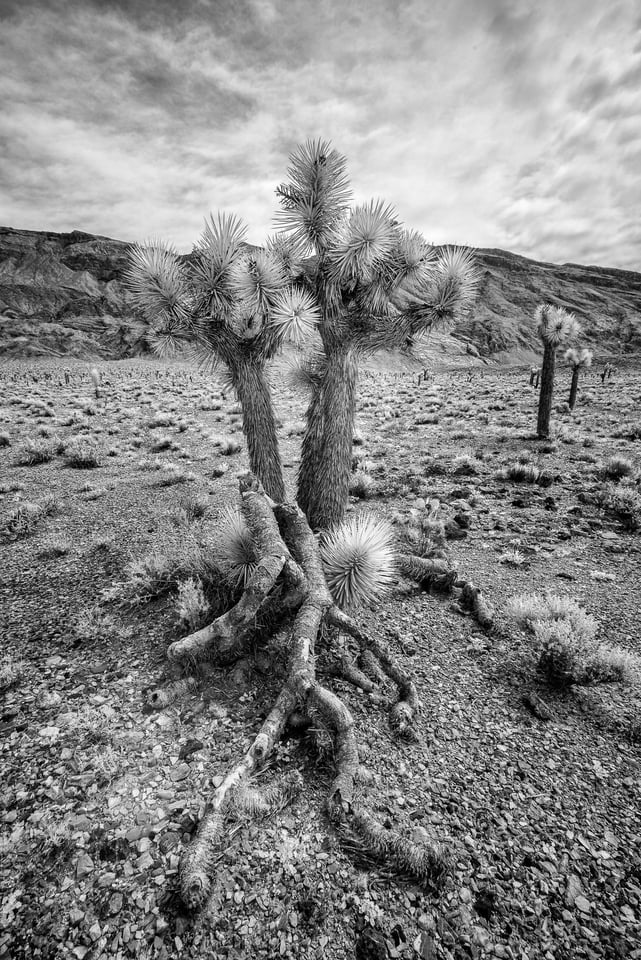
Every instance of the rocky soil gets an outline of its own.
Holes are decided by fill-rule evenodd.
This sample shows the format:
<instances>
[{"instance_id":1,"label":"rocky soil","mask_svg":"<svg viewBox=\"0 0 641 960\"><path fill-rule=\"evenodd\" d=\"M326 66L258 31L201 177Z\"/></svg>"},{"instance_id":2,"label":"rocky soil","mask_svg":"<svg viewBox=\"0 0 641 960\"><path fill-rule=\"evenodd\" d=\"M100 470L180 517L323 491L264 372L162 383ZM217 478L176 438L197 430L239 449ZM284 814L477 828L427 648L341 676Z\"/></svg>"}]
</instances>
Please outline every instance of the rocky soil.
<instances>
[{"instance_id":1,"label":"rocky soil","mask_svg":"<svg viewBox=\"0 0 641 960\"><path fill-rule=\"evenodd\" d=\"M495 630L486 633L447 596L427 594L401 579L388 601L359 615L370 631L384 637L416 679L424 705L417 744L395 740L376 698L331 680L355 715L369 780L362 785L364 803L408 838L438 840L451 856L452 871L442 891L429 891L342 846L322 810L330 767L293 733L257 783L263 792L298 768L306 787L291 803L263 818L233 818L208 908L195 917L181 909L176 893L177 865L212 789L256 732L278 689L281 658L276 645L227 670L204 669L190 689L162 710L146 708L146 693L175 679L164 662L167 644L181 635L172 585L134 606L122 602L136 575L130 564L145 557L193 556L215 536L216 518L236 498L236 474L247 467L238 407L215 383L184 366L137 362L103 363L99 399L84 364L4 364L0 369L0 626L1 631L0 958L351 958L641 958L641 699L637 682L554 691L537 675L535 642L505 615L508 597L545 590L576 599L599 620L601 638L639 655L640 534L594 501L613 455L631 465L624 483L638 490L641 376L626 369L601 383L598 367L584 377L575 415L557 409L552 443L533 440L536 400L526 371L441 371L424 380L372 367L361 381L352 511L370 510L393 521L400 535L429 515L445 521L448 552L461 574L479 584L496 609ZM278 369L274 376L289 489L293 490L305 399L289 392ZM542 482L513 482L502 470L520 461L536 465ZM93 449L97 466L72 466L73 435ZM523 702L528 691L544 699L552 717L541 721ZM557 397L564 400L570 374L559 369ZM44 449L45 459L27 466L25 459Z\"/></svg>"}]
</instances>

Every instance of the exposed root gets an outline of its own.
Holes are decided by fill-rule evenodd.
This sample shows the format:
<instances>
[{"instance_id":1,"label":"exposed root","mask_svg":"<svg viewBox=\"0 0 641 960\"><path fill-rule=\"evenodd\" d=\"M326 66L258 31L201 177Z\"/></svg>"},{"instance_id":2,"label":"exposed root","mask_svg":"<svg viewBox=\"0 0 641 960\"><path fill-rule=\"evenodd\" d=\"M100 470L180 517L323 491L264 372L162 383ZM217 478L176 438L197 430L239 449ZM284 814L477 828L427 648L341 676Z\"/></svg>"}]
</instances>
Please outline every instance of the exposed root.
<instances>
[{"instance_id":1,"label":"exposed root","mask_svg":"<svg viewBox=\"0 0 641 960\"><path fill-rule=\"evenodd\" d=\"M281 780L264 789L243 782L235 793L231 804L236 814L252 817L268 816L282 809L300 794L303 788L303 779L298 769L289 772Z\"/></svg>"},{"instance_id":2,"label":"exposed root","mask_svg":"<svg viewBox=\"0 0 641 960\"><path fill-rule=\"evenodd\" d=\"M458 578L457 572L451 568L446 560L438 558L425 558L413 555L403 555L398 556L398 566L401 573L425 588L432 588L444 592L449 592Z\"/></svg>"},{"instance_id":3,"label":"exposed root","mask_svg":"<svg viewBox=\"0 0 641 960\"><path fill-rule=\"evenodd\" d=\"M254 542L259 560L238 603L211 624L170 645L168 653L169 660L180 660L190 657L201 657L209 653L219 662L229 662L239 658L243 654L260 608L270 593L290 557L289 552L282 539L272 510L263 495L250 488L241 495L241 510ZM301 591L302 582L294 564L290 563L288 567L289 576L295 579L294 589L297 594Z\"/></svg>"},{"instance_id":4,"label":"exposed root","mask_svg":"<svg viewBox=\"0 0 641 960\"><path fill-rule=\"evenodd\" d=\"M339 831L346 846L380 864L390 865L401 874L408 875L423 884L434 889L442 886L450 870L450 863L444 852L437 844L421 843L406 839L386 828L365 810L357 808L340 824Z\"/></svg>"},{"instance_id":5,"label":"exposed root","mask_svg":"<svg viewBox=\"0 0 641 960\"><path fill-rule=\"evenodd\" d=\"M211 797L195 837L183 855L180 872L180 888L183 901L191 909L201 906L209 895L220 848L229 834L228 813L239 819L270 814L292 800L302 787L299 773L266 790L257 789L250 780L269 757L289 722L292 727L307 724L309 733L334 764L334 776L327 794L327 813L345 841L421 881L436 884L446 871L446 859L435 846L411 843L384 828L371 815L354 807L355 781L362 775L352 714L338 696L320 684L316 676L317 638L337 629L359 647L357 663L340 637L333 636L329 646L330 665L345 679L371 694L379 680L389 678L397 686L398 698L390 710L390 721L401 736L415 737L412 722L420 707L416 687L385 644L361 631L356 622L334 604L325 579L317 542L302 511L295 504L273 504L249 477L241 486L243 516L254 540L259 562L236 606L205 628L171 646L171 658L212 656L223 663L245 648L255 633L257 621L270 632L276 624L289 623L287 676L276 700L247 753L234 764ZM194 680L171 685L177 692L190 688ZM447 575L435 560L430 567L435 575Z\"/></svg>"},{"instance_id":6,"label":"exposed root","mask_svg":"<svg viewBox=\"0 0 641 960\"><path fill-rule=\"evenodd\" d=\"M330 787L327 799L328 812L331 819L351 808L354 792L354 782L359 770L359 760L353 719L348 709L336 695L319 684L315 683L309 688L307 701L315 712L320 716L323 723L332 733L336 771L336 775Z\"/></svg>"},{"instance_id":7,"label":"exposed root","mask_svg":"<svg viewBox=\"0 0 641 960\"><path fill-rule=\"evenodd\" d=\"M357 662L364 673L368 676L376 683L381 683L385 681L385 674L381 667L379 662L370 649L365 649L360 651Z\"/></svg>"},{"instance_id":8,"label":"exposed root","mask_svg":"<svg viewBox=\"0 0 641 960\"><path fill-rule=\"evenodd\" d=\"M146 703L148 707L159 710L165 708L180 698L197 689L198 681L192 677L188 677L169 683L168 685L149 692L146 697Z\"/></svg>"},{"instance_id":9,"label":"exposed root","mask_svg":"<svg viewBox=\"0 0 641 960\"><path fill-rule=\"evenodd\" d=\"M486 599L479 588L475 586L470 581L464 581L462 585L461 603L464 608L470 610L481 627L490 630L494 624L495 612L492 605Z\"/></svg>"},{"instance_id":10,"label":"exposed root","mask_svg":"<svg viewBox=\"0 0 641 960\"><path fill-rule=\"evenodd\" d=\"M415 714L419 712L421 706L415 686L407 674L394 660L387 646L382 642L364 633L352 618L334 605L328 613L328 622L356 639L362 650L367 650L378 660L384 673L396 684L399 698L390 711L390 723L399 735L412 740L416 738L412 724Z\"/></svg>"},{"instance_id":11,"label":"exposed root","mask_svg":"<svg viewBox=\"0 0 641 960\"><path fill-rule=\"evenodd\" d=\"M363 672L349 655L342 651L336 651L326 666L326 672L330 675L337 677L368 693L374 692L377 688L375 683L368 677Z\"/></svg>"}]
</instances>

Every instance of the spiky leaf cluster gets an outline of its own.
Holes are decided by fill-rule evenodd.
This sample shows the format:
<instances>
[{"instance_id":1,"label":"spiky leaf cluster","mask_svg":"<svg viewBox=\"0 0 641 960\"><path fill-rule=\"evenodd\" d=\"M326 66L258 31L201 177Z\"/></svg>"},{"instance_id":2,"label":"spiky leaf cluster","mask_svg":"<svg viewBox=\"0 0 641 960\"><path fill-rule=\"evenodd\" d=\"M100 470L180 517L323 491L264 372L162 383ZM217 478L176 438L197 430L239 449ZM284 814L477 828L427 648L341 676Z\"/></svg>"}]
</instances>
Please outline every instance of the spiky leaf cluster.
<instances>
[{"instance_id":1,"label":"spiky leaf cluster","mask_svg":"<svg viewBox=\"0 0 641 960\"><path fill-rule=\"evenodd\" d=\"M345 522L321 540L320 549L327 581L331 593L338 605L345 609L379 601L385 596L395 582L396 562L393 531L386 522L369 515L361 515Z\"/></svg>"},{"instance_id":2,"label":"spiky leaf cluster","mask_svg":"<svg viewBox=\"0 0 641 960\"><path fill-rule=\"evenodd\" d=\"M538 334L544 343L557 348L561 343L575 338L580 333L580 327L575 315L563 308L544 303L536 307L535 316Z\"/></svg>"}]
</instances>

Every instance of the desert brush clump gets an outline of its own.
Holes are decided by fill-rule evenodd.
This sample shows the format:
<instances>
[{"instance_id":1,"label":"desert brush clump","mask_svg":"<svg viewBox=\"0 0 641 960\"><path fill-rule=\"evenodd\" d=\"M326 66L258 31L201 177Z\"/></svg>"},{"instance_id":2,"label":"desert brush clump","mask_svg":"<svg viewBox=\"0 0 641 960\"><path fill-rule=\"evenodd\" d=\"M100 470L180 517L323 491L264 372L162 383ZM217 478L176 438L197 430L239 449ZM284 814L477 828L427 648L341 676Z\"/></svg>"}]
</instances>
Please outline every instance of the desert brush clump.
<instances>
[{"instance_id":1,"label":"desert brush clump","mask_svg":"<svg viewBox=\"0 0 641 960\"><path fill-rule=\"evenodd\" d=\"M616 455L611 457L603 463L598 466L597 472L603 479L617 481L627 477L632 477L636 472L633 462L629 459L620 455Z\"/></svg>"},{"instance_id":2,"label":"desert brush clump","mask_svg":"<svg viewBox=\"0 0 641 960\"><path fill-rule=\"evenodd\" d=\"M196 630L204 624L211 613L211 607L205 595L202 582L196 578L191 577L179 584L175 604L176 617L180 626L192 630Z\"/></svg>"},{"instance_id":3,"label":"desert brush clump","mask_svg":"<svg viewBox=\"0 0 641 960\"><path fill-rule=\"evenodd\" d=\"M100 466L102 461L102 451L97 441L93 438L89 436L76 435L71 437L64 442L64 459L67 466L78 469L92 469Z\"/></svg>"},{"instance_id":4,"label":"desert brush clump","mask_svg":"<svg viewBox=\"0 0 641 960\"><path fill-rule=\"evenodd\" d=\"M619 520L626 529L632 532L641 529L641 492L637 486L624 482L622 483L606 483L596 494L596 499L602 508Z\"/></svg>"},{"instance_id":5,"label":"desert brush clump","mask_svg":"<svg viewBox=\"0 0 641 960\"><path fill-rule=\"evenodd\" d=\"M46 518L59 512L59 505L53 496L47 496L40 502L34 502L26 500L19 500L8 514L0 519L0 540L13 541L29 536L42 522Z\"/></svg>"},{"instance_id":6,"label":"desert brush clump","mask_svg":"<svg viewBox=\"0 0 641 960\"><path fill-rule=\"evenodd\" d=\"M49 462L60 452L60 446L59 442L51 438L43 437L38 438L27 438L21 443L16 452L15 463L19 466L31 466Z\"/></svg>"},{"instance_id":7,"label":"desert brush clump","mask_svg":"<svg viewBox=\"0 0 641 960\"><path fill-rule=\"evenodd\" d=\"M539 646L538 669L551 685L562 687L593 682L608 682L630 680L637 676L639 659L621 649L597 640L599 625L597 620L583 609L576 600L549 593L544 595L532 593L516 596L509 601L507 610L509 615L520 625L525 627L533 633Z\"/></svg>"}]
</instances>

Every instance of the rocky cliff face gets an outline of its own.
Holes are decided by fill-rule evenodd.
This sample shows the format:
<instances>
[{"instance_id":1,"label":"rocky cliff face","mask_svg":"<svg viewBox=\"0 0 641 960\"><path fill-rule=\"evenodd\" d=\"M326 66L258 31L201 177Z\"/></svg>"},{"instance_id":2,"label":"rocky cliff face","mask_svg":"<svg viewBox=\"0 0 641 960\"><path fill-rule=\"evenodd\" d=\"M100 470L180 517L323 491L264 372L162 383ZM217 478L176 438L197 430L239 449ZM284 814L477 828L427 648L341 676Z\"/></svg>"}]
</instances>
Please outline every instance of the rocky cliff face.
<instances>
[{"instance_id":1,"label":"rocky cliff face","mask_svg":"<svg viewBox=\"0 0 641 960\"><path fill-rule=\"evenodd\" d=\"M482 279L478 302L469 319L459 326L455 335L467 338L486 356L501 351L515 353L540 350L535 331L533 317L537 304L546 301L573 311L582 325L582 340L601 353L632 353L641 350L641 273L601 267L570 264L557 265L535 261L502 250L480 249L475 252Z\"/></svg>"},{"instance_id":2,"label":"rocky cliff face","mask_svg":"<svg viewBox=\"0 0 641 960\"><path fill-rule=\"evenodd\" d=\"M144 352L143 334L120 279L125 269L128 243L76 231L66 234L0 228L0 355L7 357L70 356L85 358L116 358ZM539 348L532 320L537 304L546 300L574 311L582 323L584 341L603 353L633 353L641 350L641 274L593 266L545 264L499 250L475 250L482 279L478 301L472 313L448 336L437 335L438 350L449 355L479 352L482 357L501 355L525 359Z\"/></svg>"},{"instance_id":3,"label":"rocky cliff face","mask_svg":"<svg viewBox=\"0 0 641 960\"><path fill-rule=\"evenodd\" d=\"M114 357L132 355L140 351L140 325L131 322L135 317L120 279L126 265L127 243L75 231L67 234L18 230L0 227L0 340L3 355L15 357L41 356Z\"/></svg>"}]
</instances>

